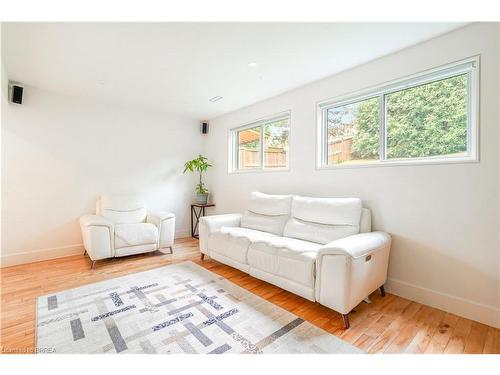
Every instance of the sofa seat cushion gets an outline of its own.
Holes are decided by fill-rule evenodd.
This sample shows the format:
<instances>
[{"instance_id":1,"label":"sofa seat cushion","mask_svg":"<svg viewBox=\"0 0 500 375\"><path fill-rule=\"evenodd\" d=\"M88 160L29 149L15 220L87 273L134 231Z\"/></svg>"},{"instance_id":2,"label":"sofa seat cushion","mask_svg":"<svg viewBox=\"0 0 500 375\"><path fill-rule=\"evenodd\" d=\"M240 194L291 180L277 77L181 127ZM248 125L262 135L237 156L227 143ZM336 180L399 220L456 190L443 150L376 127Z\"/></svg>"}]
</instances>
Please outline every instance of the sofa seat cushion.
<instances>
[{"instance_id":1,"label":"sofa seat cushion","mask_svg":"<svg viewBox=\"0 0 500 375\"><path fill-rule=\"evenodd\" d=\"M248 251L248 262L251 268L255 268L301 284L310 287L314 287L315 275L315 264L317 252L323 246L316 243L292 238L282 237L275 237L252 243Z\"/></svg>"},{"instance_id":2,"label":"sofa seat cushion","mask_svg":"<svg viewBox=\"0 0 500 375\"><path fill-rule=\"evenodd\" d=\"M268 239L276 236L270 233L239 227L221 227L219 230L211 234L208 239L208 246L209 252L216 252L237 262L247 264L247 254L250 244L256 241Z\"/></svg>"},{"instance_id":3,"label":"sofa seat cushion","mask_svg":"<svg viewBox=\"0 0 500 375\"><path fill-rule=\"evenodd\" d=\"M132 246L151 244L156 244L158 237L158 231L157 227L153 224L149 223L134 223L132 224L119 224L115 225L115 248L120 248Z\"/></svg>"}]
</instances>

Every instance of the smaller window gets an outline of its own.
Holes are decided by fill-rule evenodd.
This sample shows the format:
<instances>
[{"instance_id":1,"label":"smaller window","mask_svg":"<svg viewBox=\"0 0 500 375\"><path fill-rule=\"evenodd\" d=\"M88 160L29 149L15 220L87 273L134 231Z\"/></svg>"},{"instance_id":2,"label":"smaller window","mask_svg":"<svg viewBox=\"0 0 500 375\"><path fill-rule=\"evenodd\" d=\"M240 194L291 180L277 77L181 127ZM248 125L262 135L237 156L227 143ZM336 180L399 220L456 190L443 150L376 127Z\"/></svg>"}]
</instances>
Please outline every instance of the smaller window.
<instances>
[{"instance_id":1,"label":"smaller window","mask_svg":"<svg viewBox=\"0 0 500 375\"><path fill-rule=\"evenodd\" d=\"M290 114L286 113L278 116L274 116L248 125L231 130L232 171L265 170L282 170L288 168L289 148Z\"/></svg>"}]
</instances>

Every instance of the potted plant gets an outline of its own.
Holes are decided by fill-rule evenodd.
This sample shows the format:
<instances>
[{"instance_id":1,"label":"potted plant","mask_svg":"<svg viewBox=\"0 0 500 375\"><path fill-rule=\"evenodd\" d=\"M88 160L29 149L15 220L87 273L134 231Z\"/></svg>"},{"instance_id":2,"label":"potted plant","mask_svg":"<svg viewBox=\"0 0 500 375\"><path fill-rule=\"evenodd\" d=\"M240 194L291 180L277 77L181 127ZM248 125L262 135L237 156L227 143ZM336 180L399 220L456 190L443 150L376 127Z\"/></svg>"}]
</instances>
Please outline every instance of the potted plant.
<instances>
[{"instance_id":1,"label":"potted plant","mask_svg":"<svg viewBox=\"0 0 500 375\"><path fill-rule=\"evenodd\" d=\"M207 171L212 165L208 163L208 159L202 155L198 155L198 158L185 162L184 174L188 171L193 172L199 172L199 182L196 186L196 202L200 204L206 204L208 200L208 191L204 184L202 180L203 173Z\"/></svg>"}]
</instances>

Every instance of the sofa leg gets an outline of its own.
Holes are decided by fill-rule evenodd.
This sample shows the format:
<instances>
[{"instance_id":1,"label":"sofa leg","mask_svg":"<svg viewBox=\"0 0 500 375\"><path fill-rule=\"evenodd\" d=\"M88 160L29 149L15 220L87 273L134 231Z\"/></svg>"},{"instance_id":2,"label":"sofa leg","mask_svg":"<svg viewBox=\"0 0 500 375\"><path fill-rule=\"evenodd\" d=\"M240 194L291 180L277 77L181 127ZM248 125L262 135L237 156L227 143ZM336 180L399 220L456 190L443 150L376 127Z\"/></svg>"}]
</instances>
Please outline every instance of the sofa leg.
<instances>
[{"instance_id":1,"label":"sofa leg","mask_svg":"<svg viewBox=\"0 0 500 375\"><path fill-rule=\"evenodd\" d=\"M382 297L385 297L385 290L383 284L380 288L380 292Z\"/></svg>"},{"instance_id":2,"label":"sofa leg","mask_svg":"<svg viewBox=\"0 0 500 375\"><path fill-rule=\"evenodd\" d=\"M170 252L170 254L173 254L173 247L171 246L169 246Z\"/></svg>"},{"instance_id":3,"label":"sofa leg","mask_svg":"<svg viewBox=\"0 0 500 375\"><path fill-rule=\"evenodd\" d=\"M205 256L205 254L203 253L201 253L201 261L203 261Z\"/></svg>"},{"instance_id":4,"label":"sofa leg","mask_svg":"<svg viewBox=\"0 0 500 375\"><path fill-rule=\"evenodd\" d=\"M91 269L91 270L94 269L96 262L96 260L94 260L93 262L92 260Z\"/></svg>"},{"instance_id":5,"label":"sofa leg","mask_svg":"<svg viewBox=\"0 0 500 375\"><path fill-rule=\"evenodd\" d=\"M349 329L350 325L349 321L349 317L348 314L342 314L342 316L344 327L345 329Z\"/></svg>"}]
</instances>

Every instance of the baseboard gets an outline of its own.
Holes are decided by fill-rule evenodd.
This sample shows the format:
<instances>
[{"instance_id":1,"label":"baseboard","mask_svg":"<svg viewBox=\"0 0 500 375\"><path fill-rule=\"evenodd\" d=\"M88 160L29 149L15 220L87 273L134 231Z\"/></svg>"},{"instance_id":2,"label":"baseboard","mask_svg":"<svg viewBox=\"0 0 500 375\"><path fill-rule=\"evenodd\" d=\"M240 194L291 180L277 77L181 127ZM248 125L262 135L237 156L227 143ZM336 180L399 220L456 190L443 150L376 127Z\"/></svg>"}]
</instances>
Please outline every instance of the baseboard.
<instances>
[{"instance_id":1,"label":"baseboard","mask_svg":"<svg viewBox=\"0 0 500 375\"><path fill-rule=\"evenodd\" d=\"M180 230L176 230L175 233L175 237L176 239L179 238L191 237L191 231L188 229L184 230L184 229Z\"/></svg>"},{"instance_id":2,"label":"baseboard","mask_svg":"<svg viewBox=\"0 0 500 375\"><path fill-rule=\"evenodd\" d=\"M433 307L494 327L500 328L500 309L495 307L479 303L459 297L426 288L399 280L390 278L385 285L386 291L404 298Z\"/></svg>"},{"instance_id":3,"label":"baseboard","mask_svg":"<svg viewBox=\"0 0 500 375\"><path fill-rule=\"evenodd\" d=\"M23 264L47 260L82 254L84 253L84 249L83 244L73 244L75 245L70 245L52 248L39 249L30 251L17 253L8 255L2 255L0 258L0 268L8 267ZM175 239L179 238L190 237L190 230L179 230L175 232Z\"/></svg>"},{"instance_id":4,"label":"baseboard","mask_svg":"<svg viewBox=\"0 0 500 375\"><path fill-rule=\"evenodd\" d=\"M22 264L30 263L47 260L70 256L81 254L85 253L84 252L83 244L74 244L76 245L71 245L53 248L40 249L32 251L24 252L1 256L1 268Z\"/></svg>"}]
</instances>

